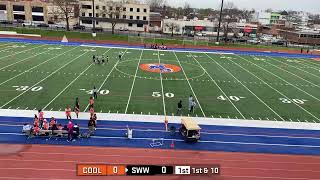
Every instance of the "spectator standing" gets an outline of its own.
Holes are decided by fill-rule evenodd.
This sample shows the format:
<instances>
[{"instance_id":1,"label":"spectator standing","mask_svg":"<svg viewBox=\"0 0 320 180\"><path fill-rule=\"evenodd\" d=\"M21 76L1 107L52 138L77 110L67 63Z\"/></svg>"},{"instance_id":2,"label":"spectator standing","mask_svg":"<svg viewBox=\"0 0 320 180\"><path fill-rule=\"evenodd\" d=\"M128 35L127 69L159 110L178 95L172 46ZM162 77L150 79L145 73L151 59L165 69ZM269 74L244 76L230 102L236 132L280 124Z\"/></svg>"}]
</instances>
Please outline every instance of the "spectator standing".
<instances>
[{"instance_id":1,"label":"spectator standing","mask_svg":"<svg viewBox=\"0 0 320 180\"><path fill-rule=\"evenodd\" d=\"M67 120L72 120L71 115L71 110L70 106L67 106L66 111L65 109L66 113L65 111L66 115Z\"/></svg>"},{"instance_id":2,"label":"spectator standing","mask_svg":"<svg viewBox=\"0 0 320 180\"><path fill-rule=\"evenodd\" d=\"M180 100L177 105L177 113L175 114L180 115L182 114L182 100Z\"/></svg>"},{"instance_id":3,"label":"spectator standing","mask_svg":"<svg viewBox=\"0 0 320 180\"><path fill-rule=\"evenodd\" d=\"M72 141L72 140L73 136L72 138L73 134L73 124L71 120L69 120L67 128L68 130L68 142L71 141Z\"/></svg>"},{"instance_id":4,"label":"spectator standing","mask_svg":"<svg viewBox=\"0 0 320 180\"><path fill-rule=\"evenodd\" d=\"M93 92L93 98L96 99L97 99L97 90L95 86L94 85Z\"/></svg>"},{"instance_id":5,"label":"spectator standing","mask_svg":"<svg viewBox=\"0 0 320 180\"><path fill-rule=\"evenodd\" d=\"M88 123L89 134L91 134L89 135L93 134L96 128L96 124L93 118L91 117Z\"/></svg>"},{"instance_id":6,"label":"spectator standing","mask_svg":"<svg viewBox=\"0 0 320 180\"><path fill-rule=\"evenodd\" d=\"M191 112L191 108L193 99L193 97L194 96L190 95L188 100L189 108L190 113Z\"/></svg>"}]
</instances>

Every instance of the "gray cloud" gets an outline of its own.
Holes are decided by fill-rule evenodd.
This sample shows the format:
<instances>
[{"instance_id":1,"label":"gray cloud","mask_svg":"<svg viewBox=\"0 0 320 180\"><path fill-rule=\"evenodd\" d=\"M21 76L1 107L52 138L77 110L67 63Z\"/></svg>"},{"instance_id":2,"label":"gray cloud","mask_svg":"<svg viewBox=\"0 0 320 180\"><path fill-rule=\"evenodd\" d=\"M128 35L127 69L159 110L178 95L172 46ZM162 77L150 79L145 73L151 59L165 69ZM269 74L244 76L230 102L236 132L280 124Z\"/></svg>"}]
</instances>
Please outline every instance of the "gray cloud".
<instances>
[{"instance_id":1,"label":"gray cloud","mask_svg":"<svg viewBox=\"0 0 320 180\"><path fill-rule=\"evenodd\" d=\"M240 8L251 9L253 8L259 10L270 8L277 10L294 10L305 11L315 13L320 13L320 1L318 0L303 0L305 1L299 0L227 0L225 1L233 2L236 6ZM187 2L193 7L202 8L204 7L217 8L221 2L221 0L167 0L167 2L171 5L178 6L182 6Z\"/></svg>"}]
</instances>

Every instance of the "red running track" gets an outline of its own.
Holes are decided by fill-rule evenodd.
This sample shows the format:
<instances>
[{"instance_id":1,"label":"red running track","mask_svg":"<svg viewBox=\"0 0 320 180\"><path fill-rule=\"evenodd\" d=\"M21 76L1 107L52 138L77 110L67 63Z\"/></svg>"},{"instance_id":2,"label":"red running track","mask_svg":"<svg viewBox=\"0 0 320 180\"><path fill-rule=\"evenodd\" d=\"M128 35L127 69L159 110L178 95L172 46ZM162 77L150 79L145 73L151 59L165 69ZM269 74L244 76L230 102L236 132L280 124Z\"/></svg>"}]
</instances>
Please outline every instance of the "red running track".
<instances>
[{"instance_id":1,"label":"red running track","mask_svg":"<svg viewBox=\"0 0 320 180\"><path fill-rule=\"evenodd\" d=\"M54 179L65 180L84 179L86 180L115 179L150 180L148 179L189 180L201 179L220 180L316 180L320 180L320 156L308 156L286 155L246 153L212 152L200 151L149 149L117 148L82 146L64 146L42 145L17 145L0 144L0 179L13 180L41 180ZM209 165L220 164L221 172L219 176L204 177L184 176L140 177L112 177L108 176L102 177L84 177L76 176L76 163L88 163L94 164L98 163L105 164L154 164L165 165L180 164L190 165L194 164Z\"/></svg>"}]
</instances>

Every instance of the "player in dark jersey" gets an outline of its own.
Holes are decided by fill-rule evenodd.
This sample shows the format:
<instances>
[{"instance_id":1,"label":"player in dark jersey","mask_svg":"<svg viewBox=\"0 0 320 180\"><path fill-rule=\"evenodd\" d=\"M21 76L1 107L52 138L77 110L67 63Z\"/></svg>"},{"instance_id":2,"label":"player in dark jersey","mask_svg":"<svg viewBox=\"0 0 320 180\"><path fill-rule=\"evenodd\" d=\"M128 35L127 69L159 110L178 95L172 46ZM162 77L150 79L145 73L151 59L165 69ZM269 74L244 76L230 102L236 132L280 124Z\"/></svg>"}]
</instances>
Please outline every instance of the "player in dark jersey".
<instances>
[{"instance_id":1,"label":"player in dark jersey","mask_svg":"<svg viewBox=\"0 0 320 180\"><path fill-rule=\"evenodd\" d=\"M93 62L94 64L96 59L95 55L94 54L92 58Z\"/></svg>"},{"instance_id":2,"label":"player in dark jersey","mask_svg":"<svg viewBox=\"0 0 320 180\"><path fill-rule=\"evenodd\" d=\"M80 111L80 106L79 99L77 96L75 104L75 109L74 110L76 114L77 117L77 119Z\"/></svg>"}]
</instances>

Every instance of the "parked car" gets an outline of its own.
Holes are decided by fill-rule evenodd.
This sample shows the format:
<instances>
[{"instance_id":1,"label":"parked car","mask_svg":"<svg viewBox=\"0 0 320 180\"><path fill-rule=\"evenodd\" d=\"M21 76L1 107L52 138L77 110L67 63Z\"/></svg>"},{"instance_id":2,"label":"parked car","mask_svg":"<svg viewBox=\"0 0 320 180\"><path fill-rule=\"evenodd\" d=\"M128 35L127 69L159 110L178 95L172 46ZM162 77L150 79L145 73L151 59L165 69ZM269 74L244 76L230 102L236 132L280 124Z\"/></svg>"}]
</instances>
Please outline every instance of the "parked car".
<instances>
[{"instance_id":1,"label":"parked car","mask_svg":"<svg viewBox=\"0 0 320 180\"><path fill-rule=\"evenodd\" d=\"M260 42L261 41L256 38L252 39L247 40L248 43L255 44L259 44Z\"/></svg>"},{"instance_id":2,"label":"parked car","mask_svg":"<svg viewBox=\"0 0 320 180\"><path fill-rule=\"evenodd\" d=\"M74 28L72 29L77 30L85 30L85 26L81 25L76 25L72 27Z\"/></svg>"},{"instance_id":3,"label":"parked car","mask_svg":"<svg viewBox=\"0 0 320 180\"><path fill-rule=\"evenodd\" d=\"M129 29L125 27L120 27L120 31L129 31Z\"/></svg>"},{"instance_id":4,"label":"parked car","mask_svg":"<svg viewBox=\"0 0 320 180\"><path fill-rule=\"evenodd\" d=\"M22 23L23 28L24 27L29 26L34 26L36 25L32 22L26 22Z\"/></svg>"},{"instance_id":5,"label":"parked car","mask_svg":"<svg viewBox=\"0 0 320 180\"><path fill-rule=\"evenodd\" d=\"M44 23L40 23L42 24L38 24L37 27L49 27L49 25Z\"/></svg>"},{"instance_id":6,"label":"parked car","mask_svg":"<svg viewBox=\"0 0 320 180\"><path fill-rule=\"evenodd\" d=\"M13 22L12 21L8 21L4 20L5 21L1 21L1 24L13 24Z\"/></svg>"},{"instance_id":7,"label":"parked car","mask_svg":"<svg viewBox=\"0 0 320 180\"><path fill-rule=\"evenodd\" d=\"M103 28L99 27L95 27L97 28L92 28L92 31L97 32L103 32Z\"/></svg>"},{"instance_id":8,"label":"parked car","mask_svg":"<svg viewBox=\"0 0 320 180\"><path fill-rule=\"evenodd\" d=\"M62 24L49 24L50 29L51 28L64 29L66 28L66 25Z\"/></svg>"}]
</instances>

